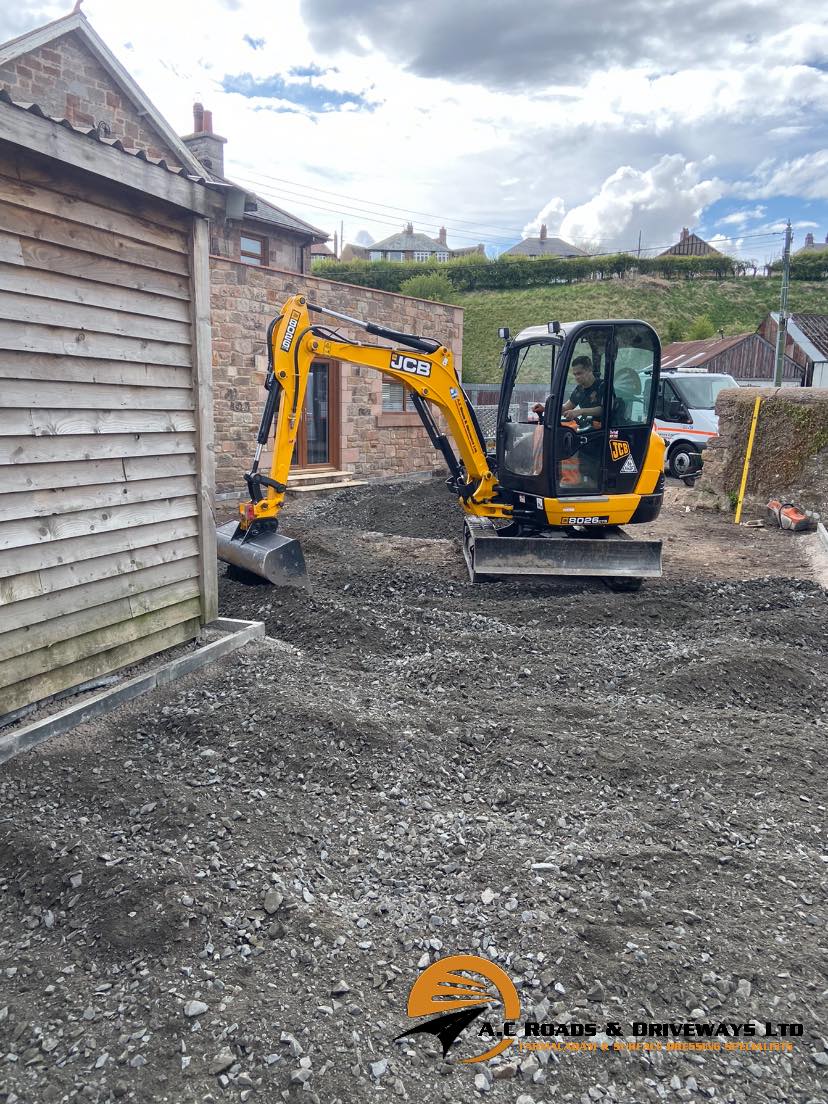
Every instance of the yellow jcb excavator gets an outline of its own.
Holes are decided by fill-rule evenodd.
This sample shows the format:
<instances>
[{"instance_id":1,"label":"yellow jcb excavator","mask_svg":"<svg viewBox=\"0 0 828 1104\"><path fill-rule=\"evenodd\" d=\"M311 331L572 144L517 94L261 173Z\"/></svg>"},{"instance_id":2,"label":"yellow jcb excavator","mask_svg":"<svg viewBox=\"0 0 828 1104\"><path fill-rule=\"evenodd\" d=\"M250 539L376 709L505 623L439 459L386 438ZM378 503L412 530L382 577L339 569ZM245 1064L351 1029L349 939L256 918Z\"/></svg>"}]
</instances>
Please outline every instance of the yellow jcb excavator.
<instances>
[{"instance_id":1,"label":"yellow jcb excavator","mask_svg":"<svg viewBox=\"0 0 828 1104\"><path fill-rule=\"evenodd\" d=\"M218 558L279 585L301 585L307 576L300 542L277 531L313 361L324 357L375 369L406 386L432 443L444 456L449 472L448 485L465 514L464 551L471 581L494 577L598 576L616 590L637 590L643 578L661 575L661 541L631 539L619 526L653 520L659 513L663 496L664 443L652 430L660 363L660 344L654 329L640 320L605 320L531 326L513 337L503 328L502 380L492 452L457 375L451 351L439 340L399 332L310 303L304 295L293 295L268 327L267 395L251 470L244 474L250 500L239 505L239 519L218 529ZM393 347L355 343L311 317L333 317L393 343ZM270 474L258 469L275 420ZM433 417L432 405L440 412L460 457ZM522 398L533 390L546 398L540 403Z\"/></svg>"}]
</instances>

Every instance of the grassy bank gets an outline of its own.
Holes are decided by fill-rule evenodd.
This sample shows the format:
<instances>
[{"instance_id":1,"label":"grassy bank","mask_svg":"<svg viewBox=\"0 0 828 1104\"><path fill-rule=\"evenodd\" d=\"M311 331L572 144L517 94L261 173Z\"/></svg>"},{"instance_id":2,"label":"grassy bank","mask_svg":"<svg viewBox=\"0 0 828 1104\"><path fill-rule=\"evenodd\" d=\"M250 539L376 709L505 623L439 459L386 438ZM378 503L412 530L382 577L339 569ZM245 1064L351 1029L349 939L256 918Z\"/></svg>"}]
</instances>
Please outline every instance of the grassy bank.
<instances>
[{"instance_id":1,"label":"grassy bank","mask_svg":"<svg viewBox=\"0 0 828 1104\"><path fill-rule=\"evenodd\" d=\"M463 376L468 382L495 382L499 377L499 358L502 345L496 333L499 327L508 326L513 333L530 324L543 324L551 319L564 320L638 317L651 323L662 336L671 319L677 319L687 330L697 317L705 315L727 335L754 330L768 311L778 309L781 282L779 278L743 278L721 281L711 280L673 281L645 278L633 278L497 292L475 292L456 296L456 302L464 308ZM789 308L796 313L828 313L828 284L795 282L790 287Z\"/></svg>"}]
</instances>

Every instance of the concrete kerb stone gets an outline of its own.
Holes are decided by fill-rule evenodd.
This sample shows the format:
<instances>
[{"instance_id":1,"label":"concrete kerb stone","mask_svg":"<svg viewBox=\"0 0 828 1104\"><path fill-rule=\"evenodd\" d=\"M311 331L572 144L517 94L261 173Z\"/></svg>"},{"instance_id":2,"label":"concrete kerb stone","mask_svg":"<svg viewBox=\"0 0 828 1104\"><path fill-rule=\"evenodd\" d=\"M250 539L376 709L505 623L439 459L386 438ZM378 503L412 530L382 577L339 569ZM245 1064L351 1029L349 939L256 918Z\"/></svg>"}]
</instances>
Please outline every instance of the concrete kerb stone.
<instances>
[{"instance_id":1,"label":"concrete kerb stone","mask_svg":"<svg viewBox=\"0 0 828 1104\"><path fill-rule=\"evenodd\" d=\"M264 622L219 618L204 627L228 633L219 639L204 645L195 651L163 664L149 672L112 687L58 713L0 736L0 764L12 758L22 751L38 744L53 736L65 733L79 724L102 715L156 688L163 687L241 647L252 640L265 638Z\"/></svg>"}]
</instances>

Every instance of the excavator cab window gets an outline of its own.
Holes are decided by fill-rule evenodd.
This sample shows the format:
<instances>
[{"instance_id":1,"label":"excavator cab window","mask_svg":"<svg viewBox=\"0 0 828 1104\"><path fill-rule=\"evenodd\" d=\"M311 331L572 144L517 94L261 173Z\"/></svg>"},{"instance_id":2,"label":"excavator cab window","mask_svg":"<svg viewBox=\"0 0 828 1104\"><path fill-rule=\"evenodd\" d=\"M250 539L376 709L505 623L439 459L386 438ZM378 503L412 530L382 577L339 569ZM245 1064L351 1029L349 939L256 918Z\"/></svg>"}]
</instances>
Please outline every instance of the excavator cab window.
<instances>
[{"instance_id":1,"label":"excavator cab window","mask_svg":"<svg viewBox=\"0 0 828 1104\"><path fill-rule=\"evenodd\" d=\"M562 389L560 409L560 423L557 433L557 480L559 496L597 493L601 487L606 433L605 429L607 388L606 370L608 365L612 331L609 327L595 327L584 331L572 347L567 374Z\"/></svg>"},{"instance_id":2,"label":"excavator cab window","mask_svg":"<svg viewBox=\"0 0 828 1104\"><path fill-rule=\"evenodd\" d=\"M545 404L551 386L554 346L550 344L529 344L519 350L517 369L509 403L508 413L504 426L504 459L507 467L517 475L536 477L541 474L543 467L543 446L544 436L542 418L534 408Z\"/></svg>"}]
</instances>

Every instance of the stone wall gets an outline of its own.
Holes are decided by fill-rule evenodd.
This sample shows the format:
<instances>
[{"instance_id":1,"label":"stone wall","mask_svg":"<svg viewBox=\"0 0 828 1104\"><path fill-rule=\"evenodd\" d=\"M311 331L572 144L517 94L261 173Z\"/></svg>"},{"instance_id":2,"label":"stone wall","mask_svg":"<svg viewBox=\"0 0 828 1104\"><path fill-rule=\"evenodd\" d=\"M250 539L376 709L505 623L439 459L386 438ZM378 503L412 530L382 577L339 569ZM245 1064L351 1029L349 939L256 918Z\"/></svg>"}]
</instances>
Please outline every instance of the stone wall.
<instances>
[{"instance_id":1,"label":"stone wall","mask_svg":"<svg viewBox=\"0 0 828 1104\"><path fill-rule=\"evenodd\" d=\"M713 494L734 504L739 490L755 398L762 397L746 489L746 501L762 506L771 497L791 498L800 504L823 511L828 510L828 389L802 388L742 388L720 392L715 409L719 418L719 436L713 439L705 452L703 476L698 488L701 494Z\"/></svg>"},{"instance_id":2,"label":"stone wall","mask_svg":"<svg viewBox=\"0 0 828 1104\"><path fill-rule=\"evenodd\" d=\"M93 127L104 122L109 128L108 137L121 140L126 147L143 150L151 159L164 159L171 168L180 168L178 161L159 134L145 122L83 42L74 32L70 32L49 43L0 66L0 84L15 101L36 103L50 116L67 119L72 125Z\"/></svg>"},{"instance_id":3,"label":"stone wall","mask_svg":"<svg viewBox=\"0 0 828 1104\"><path fill-rule=\"evenodd\" d=\"M249 467L265 394L263 387L266 327L289 295L302 292L321 305L401 331L439 338L452 350L459 371L461 366L463 313L461 308L287 272L251 267L216 256L211 257L211 308L218 493L243 492L243 472ZM382 373L354 365L341 364L341 467L365 478L441 470L445 463L432 447L416 413L383 413L381 395ZM345 339L377 344L388 344L344 323L335 323Z\"/></svg>"}]
</instances>

